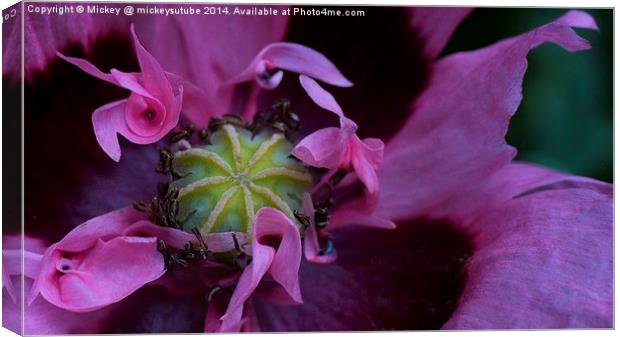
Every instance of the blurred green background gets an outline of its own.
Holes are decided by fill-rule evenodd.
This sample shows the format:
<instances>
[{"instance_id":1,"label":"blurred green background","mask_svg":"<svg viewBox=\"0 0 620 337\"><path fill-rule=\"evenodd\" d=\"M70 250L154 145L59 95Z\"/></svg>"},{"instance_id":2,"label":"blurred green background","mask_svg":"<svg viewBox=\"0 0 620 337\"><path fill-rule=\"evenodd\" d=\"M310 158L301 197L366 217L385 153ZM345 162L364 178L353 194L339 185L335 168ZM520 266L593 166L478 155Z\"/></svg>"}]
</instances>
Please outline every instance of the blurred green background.
<instances>
[{"instance_id":1,"label":"blurred green background","mask_svg":"<svg viewBox=\"0 0 620 337\"><path fill-rule=\"evenodd\" d=\"M584 9L597 20L600 32L576 29L577 33L591 42L592 50L570 54L555 45L547 43L530 52L528 59L529 65L525 76L523 88L523 101L511 123L507 138L508 143L520 150L516 159L540 164L566 172L612 182L613 176L613 11L609 9ZM478 8L458 28L443 54L483 47L500 39L522 33L553 20L563 14L566 10L558 9L524 8L520 9Z\"/></svg>"}]
</instances>

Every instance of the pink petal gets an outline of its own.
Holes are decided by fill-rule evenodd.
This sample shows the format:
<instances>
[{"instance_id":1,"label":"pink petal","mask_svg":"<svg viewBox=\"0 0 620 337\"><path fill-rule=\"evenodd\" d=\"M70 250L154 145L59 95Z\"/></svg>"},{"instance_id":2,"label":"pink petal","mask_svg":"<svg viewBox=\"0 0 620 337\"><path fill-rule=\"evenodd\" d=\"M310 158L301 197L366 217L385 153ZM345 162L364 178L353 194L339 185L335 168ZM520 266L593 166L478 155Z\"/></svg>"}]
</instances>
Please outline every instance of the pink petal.
<instances>
[{"instance_id":1,"label":"pink petal","mask_svg":"<svg viewBox=\"0 0 620 337\"><path fill-rule=\"evenodd\" d=\"M304 75L300 75L299 78L300 83L308 95L316 104L325 109L334 113L340 117L340 118L344 118L344 114L341 108L333 96L319 85L316 81Z\"/></svg>"},{"instance_id":2,"label":"pink petal","mask_svg":"<svg viewBox=\"0 0 620 337\"><path fill-rule=\"evenodd\" d=\"M57 52L56 55L66 61L76 66L88 74L102 80L116 85L120 85L113 75L104 73L100 70L94 65L88 61L83 59L71 57L66 56L59 52Z\"/></svg>"},{"instance_id":3,"label":"pink petal","mask_svg":"<svg viewBox=\"0 0 620 337\"><path fill-rule=\"evenodd\" d=\"M27 236L24 237L24 250L17 249L21 246L21 236L16 236L3 243L3 271L8 279L11 284L15 283L20 291L15 293L13 298L8 288L3 290L3 326L17 333L21 333L22 326L21 315L21 277L24 276L25 295L31 291L34 279L39 273L41 259L44 248L41 241ZM24 334L56 334L79 333L95 333L101 331L103 320L108 314L106 309L86 314L82 313L75 313L58 308L48 302L42 297L37 297L32 303L23 305L24 315ZM24 259L24 274L21 269L22 255ZM12 239L18 239L20 242L11 243Z\"/></svg>"},{"instance_id":4,"label":"pink petal","mask_svg":"<svg viewBox=\"0 0 620 337\"><path fill-rule=\"evenodd\" d=\"M298 143L293 150L292 154L306 164L316 167L321 167L333 169L337 168L341 165L346 154L349 135L345 134L342 129L334 127L321 129L307 136Z\"/></svg>"},{"instance_id":5,"label":"pink petal","mask_svg":"<svg viewBox=\"0 0 620 337\"><path fill-rule=\"evenodd\" d=\"M322 54L310 48L299 44L283 42L278 42L269 45L262 49L246 69L241 74L230 80L231 83L237 83L249 80L255 77L259 84L264 81L261 77L266 70L275 69L281 69L318 79L329 84L342 87L351 87L353 84L341 74L337 67ZM263 87L272 89L272 85L262 84ZM281 75L276 75L281 79Z\"/></svg>"},{"instance_id":6,"label":"pink petal","mask_svg":"<svg viewBox=\"0 0 620 337\"><path fill-rule=\"evenodd\" d=\"M411 7L409 10L411 14L411 26L420 36L424 42L424 54L431 59L435 58L442 50L447 43L451 36L458 26L471 12L473 8L457 7Z\"/></svg>"},{"instance_id":7,"label":"pink petal","mask_svg":"<svg viewBox=\"0 0 620 337\"><path fill-rule=\"evenodd\" d=\"M167 76L173 87L183 87L183 103L181 111L182 111L184 116L188 117L191 122L198 128L205 128L208 126L208 122L215 110L212 105L212 103L203 90L192 83L175 74L167 72Z\"/></svg>"},{"instance_id":8,"label":"pink petal","mask_svg":"<svg viewBox=\"0 0 620 337\"><path fill-rule=\"evenodd\" d=\"M144 219L144 215L130 208L126 208L106 214L83 223L68 234L64 239L50 247L46 252L41 263L41 270L30 297L31 302L38 292L48 301L58 307L77 312L93 311L121 300L145 284L158 278L165 272L163 257L157 249L157 237L120 236L122 232L131 224Z\"/></svg>"},{"instance_id":9,"label":"pink petal","mask_svg":"<svg viewBox=\"0 0 620 337\"><path fill-rule=\"evenodd\" d=\"M166 110L161 108L157 109L151 108L144 96L142 96L132 93L127 100L124 113L125 120L128 131L128 138L136 143L141 143L148 142L152 139L155 141L159 140L159 135L163 127L164 122L167 116ZM151 117L145 117L146 113L151 113Z\"/></svg>"},{"instance_id":10,"label":"pink petal","mask_svg":"<svg viewBox=\"0 0 620 337\"><path fill-rule=\"evenodd\" d=\"M28 335L67 334L88 334L99 333L104 329L107 317L111 311L107 308L98 310L98 311L86 313L78 313L65 310L57 307L48 302L42 297L37 297L32 303L23 307L25 320L23 333ZM7 294L5 289L3 292L3 326L14 332L21 333L21 307L7 299ZM26 277L24 284L26 293L29 291L33 283L32 279ZM19 281L18 277L14 276L14 281Z\"/></svg>"},{"instance_id":11,"label":"pink petal","mask_svg":"<svg viewBox=\"0 0 620 337\"><path fill-rule=\"evenodd\" d=\"M589 47L587 42L575 34L567 24L574 13L569 18L565 17L524 34L476 51L458 53L444 58L435 64L428 88L417 101L414 114L395 137L386 145L384 162L379 179L382 187L379 205L379 216L392 219L423 214L456 195L464 195L468 189L508 163L515 156L515 150L506 144L504 138L509 120L521 101L521 84L527 65L526 57L530 49L545 41L551 41L569 50L581 50ZM582 24L583 17L577 23ZM405 180L401 177L411 177Z\"/></svg>"},{"instance_id":12,"label":"pink petal","mask_svg":"<svg viewBox=\"0 0 620 337\"><path fill-rule=\"evenodd\" d=\"M613 267L612 256L613 210L611 194L606 195L587 187L579 189L578 184L573 188L543 190L514 199L499 206L469 225L468 229L475 233L476 251L467 263L468 279L457 309L444 328L448 329L581 328L611 328L613 324Z\"/></svg>"},{"instance_id":13,"label":"pink petal","mask_svg":"<svg viewBox=\"0 0 620 337\"><path fill-rule=\"evenodd\" d=\"M352 165L360 180L364 183L367 193L367 200L369 208L374 208L378 197L379 187L377 172L381 164L384 146L381 140L373 138L366 139L362 141L354 134L357 126L354 122L345 117L342 110L332 95L321 87L317 82L308 77L301 75L299 79L302 86L312 100L321 107L336 114L340 117L341 128L338 136L334 135L334 131L324 131L322 130L334 130L330 128L320 130L302 140L294 149L293 154L307 164L333 169L336 165L347 168ZM328 159L320 160L316 157ZM332 158L339 155L338 159ZM323 131L326 135L321 135Z\"/></svg>"},{"instance_id":14,"label":"pink petal","mask_svg":"<svg viewBox=\"0 0 620 337\"><path fill-rule=\"evenodd\" d=\"M163 69L159 63L141 44L135 32L134 25L132 24L130 29L134 41L136 53L140 65L143 83L144 87L154 96L161 100L162 104L169 109L173 106L173 93L172 88Z\"/></svg>"},{"instance_id":15,"label":"pink petal","mask_svg":"<svg viewBox=\"0 0 620 337\"><path fill-rule=\"evenodd\" d=\"M366 192L366 204L369 208L374 209L378 200L379 192L379 183L377 173L381 165L383 159L384 145L381 140L373 138L369 138L362 141L355 135L351 142L351 163L356 174L365 186Z\"/></svg>"},{"instance_id":16,"label":"pink petal","mask_svg":"<svg viewBox=\"0 0 620 337\"><path fill-rule=\"evenodd\" d=\"M271 208L262 208L257 212L254 222L252 246L252 262L246 267L241 276L227 308L225 315L221 317L222 323L222 331L228 331L237 327L241 318L244 304L256 288L267 271L286 291L291 298L301 304L301 295L299 285L298 274L301 257L301 241L298 230L291 220L279 211ZM279 246L275 249L262 240L271 240L273 238L279 239Z\"/></svg>"},{"instance_id":17,"label":"pink petal","mask_svg":"<svg viewBox=\"0 0 620 337\"><path fill-rule=\"evenodd\" d=\"M125 132L122 133L130 134L129 130L127 130L124 118L125 107L127 102L127 99L106 104L94 111L92 117L92 122L97 142L110 158L117 162L120 160L121 154L120 146L118 140L117 133Z\"/></svg>"}]
</instances>

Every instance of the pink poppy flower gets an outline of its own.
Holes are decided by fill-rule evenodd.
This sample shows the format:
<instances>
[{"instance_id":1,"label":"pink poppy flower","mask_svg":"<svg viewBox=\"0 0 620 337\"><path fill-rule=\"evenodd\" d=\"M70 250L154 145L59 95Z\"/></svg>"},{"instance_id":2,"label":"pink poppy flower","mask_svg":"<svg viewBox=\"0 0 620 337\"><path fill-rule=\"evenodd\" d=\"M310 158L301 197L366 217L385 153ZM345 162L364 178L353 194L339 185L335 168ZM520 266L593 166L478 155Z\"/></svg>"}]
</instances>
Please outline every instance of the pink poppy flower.
<instances>
[{"instance_id":1,"label":"pink poppy flower","mask_svg":"<svg viewBox=\"0 0 620 337\"><path fill-rule=\"evenodd\" d=\"M548 41L572 53L591 46L571 28L598 29L593 19L584 12L570 11L553 22L478 50L461 52L435 60L457 26L471 10L463 8L391 8L383 13L416 34L415 56L424 66L425 83L405 85L411 73L385 71L403 64L375 64L374 44L367 51L346 51L369 69L351 75L337 59L295 34L314 34L305 20L287 22L287 16L213 16L211 20L193 16L135 17L133 23L115 18L114 33L101 28L110 22L102 16L86 16L94 29L83 29L84 36L101 35L100 41L82 49L85 37L58 30L63 37L56 46L35 45L27 70L26 97L37 95L37 101L26 107L26 122L35 135L26 139L26 240L5 240L3 278L4 325L19 332L19 301L25 300L25 334L72 333L283 331L345 330L606 327L612 326L612 186L592 179L572 176L529 164L512 162L516 152L503 138L520 101L528 51ZM52 20L26 15L27 36L55 36L36 20ZM101 79L131 91L130 96L99 108L90 118L94 107L128 93L111 90ZM115 62L141 72L101 72L95 67L114 67ZM67 56L87 52L92 64L77 58L53 58L56 50ZM123 162L110 162L100 148L117 161L121 157L117 132L129 141L123 145ZM53 90L77 97L68 108ZM19 298L19 273L24 274L25 299ZM386 37L361 34L381 45ZM196 134L185 128L190 122L202 130ZM143 113L153 108L157 124ZM23 272L14 266L23 257L26 263ZM131 39L140 62L132 61ZM65 60L98 79L88 78ZM67 16L77 24L84 18ZM166 176L154 174L156 165ZM66 82L48 81L65 76ZM158 154L155 146L168 148Z\"/></svg>"}]
</instances>

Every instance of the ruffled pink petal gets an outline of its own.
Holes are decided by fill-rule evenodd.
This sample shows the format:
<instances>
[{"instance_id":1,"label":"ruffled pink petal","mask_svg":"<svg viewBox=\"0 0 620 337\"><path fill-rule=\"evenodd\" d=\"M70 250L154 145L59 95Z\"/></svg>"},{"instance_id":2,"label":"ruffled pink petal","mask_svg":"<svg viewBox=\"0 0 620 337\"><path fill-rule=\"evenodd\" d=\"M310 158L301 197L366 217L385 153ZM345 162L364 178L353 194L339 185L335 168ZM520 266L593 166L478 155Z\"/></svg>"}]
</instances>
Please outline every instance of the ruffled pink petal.
<instances>
[{"instance_id":1,"label":"ruffled pink petal","mask_svg":"<svg viewBox=\"0 0 620 337\"><path fill-rule=\"evenodd\" d=\"M41 261L41 271L37 279L29 301L34 300L38 291L49 302L61 308L78 312L93 311L121 300L145 284L158 278L165 272L163 257L157 249L157 238L151 237L121 236L122 232L133 223L144 220L144 215L130 208L125 208L90 220L77 227L62 240L49 248Z\"/></svg>"},{"instance_id":2,"label":"ruffled pink petal","mask_svg":"<svg viewBox=\"0 0 620 337\"><path fill-rule=\"evenodd\" d=\"M410 23L413 29L417 32L424 42L423 47L424 55L431 59L437 57L449 40L451 36L458 26L471 12L473 8L457 7L411 7L409 10L411 14Z\"/></svg>"},{"instance_id":3,"label":"ruffled pink petal","mask_svg":"<svg viewBox=\"0 0 620 337\"><path fill-rule=\"evenodd\" d=\"M246 69L228 82L233 83L240 83L255 78L258 84L264 88L269 89L275 88L281 79L282 73L277 71L272 77L268 72L277 69L281 69L308 76L322 81L329 84L342 87L349 87L353 85L349 80L345 78L335 65L322 54L313 49L299 44L283 42L277 42L269 45L262 49ZM276 81L271 78L276 76Z\"/></svg>"},{"instance_id":4,"label":"ruffled pink petal","mask_svg":"<svg viewBox=\"0 0 620 337\"><path fill-rule=\"evenodd\" d=\"M382 187L379 205L381 217L393 219L421 215L456 196L466 194L467 190L505 165L515 156L515 150L506 144L504 138L509 120L521 101L521 84L527 65L526 57L530 49L546 41L553 42L570 51L587 49L590 45L570 28L576 16L574 11L570 15L521 35L476 51L458 53L444 58L435 64L428 88L417 100L413 115L400 131L386 146L384 163L379 179ZM575 24L582 26L586 14L582 12Z\"/></svg>"},{"instance_id":5,"label":"ruffled pink petal","mask_svg":"<svg viewBox=\"0 0 620 337\"><path fill-rule=\"evenodd\" d=\"M467 281L457 309L450 320L444 325L444 329L595 328L611 328L613 324L613 268L612 255L613 219L612 186L607 184L607 193L602 192L576 181L572 187L557 189L543 189L527 194L520 193L512 200L498 206L467 226L468 230L475 234L474 241L477 248L467 264Z\"/></svg>"},{"instance_id":6,"label":"ruffled pink petal","mask_svg":"<svg viewBox=\"0 0 620 337\"><path fill-rule=\"evenodd\" d=\"M226 314L221 317L222 322L221 331L227 331L238 330L243 311L243 306L264 276L268 272L276 282L280 284L294 301L302 303L299 285L298 273L301 260L301 241L298 230L291 220L279 211L271 208L262 208L257 212L254 222L252 246L252 262L245 269L241 276L226 310ZM280 240L277 248L270 246L271 240Z\"/></svg>"}]
</instances>

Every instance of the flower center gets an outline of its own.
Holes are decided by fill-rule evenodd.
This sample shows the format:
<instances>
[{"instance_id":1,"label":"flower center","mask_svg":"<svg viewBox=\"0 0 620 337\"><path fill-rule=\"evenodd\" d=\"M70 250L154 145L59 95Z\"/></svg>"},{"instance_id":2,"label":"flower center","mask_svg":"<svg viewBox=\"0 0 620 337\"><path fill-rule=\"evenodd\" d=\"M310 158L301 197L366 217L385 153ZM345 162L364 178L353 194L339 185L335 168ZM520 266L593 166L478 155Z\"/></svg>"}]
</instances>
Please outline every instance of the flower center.
<instances>
[{"instance_id":1,"label":"flower center","mask_svg":"<svg viewBox=\"0 0 620 337\"><path fill-rule=\"evenodd\" d=\"M295 221L294 210L300 209L301 195L310 188L312 177L305 167L290 156L292 146L282 133L274 133L266 131L253 135L251 131L227 123L210 136L210 144L192 148L175 153L172 164L176 173L181 177L172 182L170 187L179 189L177 221L186 232L196 228L203 234L218 232L250 232L254 216L261 207L271 207L279 210Z\"/></svg>"}]
</instances>

